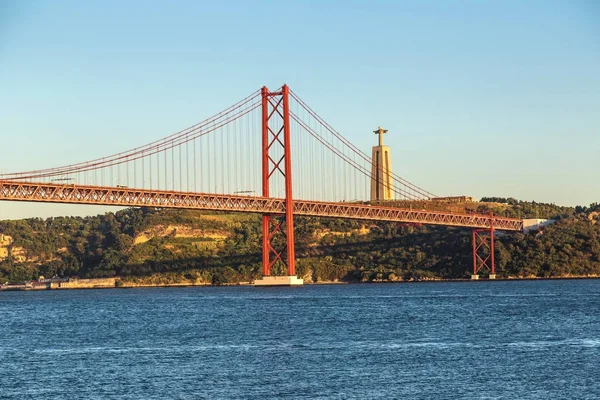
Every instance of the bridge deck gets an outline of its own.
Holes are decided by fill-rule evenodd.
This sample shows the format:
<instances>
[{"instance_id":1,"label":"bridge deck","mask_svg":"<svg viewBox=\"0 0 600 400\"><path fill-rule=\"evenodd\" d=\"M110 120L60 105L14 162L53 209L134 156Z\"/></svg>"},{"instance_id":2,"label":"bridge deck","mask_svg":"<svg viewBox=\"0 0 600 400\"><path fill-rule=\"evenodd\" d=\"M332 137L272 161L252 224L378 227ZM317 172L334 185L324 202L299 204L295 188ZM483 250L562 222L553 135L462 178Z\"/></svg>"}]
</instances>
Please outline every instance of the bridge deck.
<instances>
[{"instance_id":1,"label":"bridge deck","mask_svg":"<svg viewBox=\"0 0 600 400\"><path fill-rule=\"evenodd\" d=\"M189 193L141 189L35 183L11 181L0 181L0 200L121 206L196 209L239 212L248 212L264 214L285 214L285 199L228 195L223 194ZM309 216L425 224L473 228L489 228L493 225L495 230L518 231L524 229L522 220L495 216L475 214L460 214L445 212L403 209L384 206L338 202L333 203L299 200L294 200L294 214Z\"/></svg>"}]
</instances>

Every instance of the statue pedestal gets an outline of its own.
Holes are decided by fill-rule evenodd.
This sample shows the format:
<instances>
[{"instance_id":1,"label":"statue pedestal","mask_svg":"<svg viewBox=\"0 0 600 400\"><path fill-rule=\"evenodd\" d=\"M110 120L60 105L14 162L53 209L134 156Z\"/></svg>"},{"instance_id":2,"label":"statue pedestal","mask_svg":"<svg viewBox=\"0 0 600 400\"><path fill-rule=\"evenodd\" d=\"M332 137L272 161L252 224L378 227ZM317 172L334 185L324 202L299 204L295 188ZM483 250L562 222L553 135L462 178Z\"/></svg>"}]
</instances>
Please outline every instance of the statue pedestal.
<instances>
[{"instance_id":1,"label":"statue pedestal","mask_svg":"<svg viewBox=\"0 0 600 400\"><path fill-rule=\"evenodd\" d=\"M384 145L372 147L372 160L371 171L372 177L371 182L370 197L371 201L380 201L393 200L394 196L390 150L389 146L385 146Z\"/></svg>"},{"instance_id":2,"label":"statue pedestal","mask_svg":"<svg viewBox=\"0 0 600 400\"><path fill-rule=\"evenodd\" d=\"M370 201L380 201L393 200L395 196L394 196L390 150L389 146L384 146L383 141L383 135L389 131L380 126L373 133L377 134L379 141L378 146L372 147L371 176L371 180Z\"/></svg>"}]
</instances>

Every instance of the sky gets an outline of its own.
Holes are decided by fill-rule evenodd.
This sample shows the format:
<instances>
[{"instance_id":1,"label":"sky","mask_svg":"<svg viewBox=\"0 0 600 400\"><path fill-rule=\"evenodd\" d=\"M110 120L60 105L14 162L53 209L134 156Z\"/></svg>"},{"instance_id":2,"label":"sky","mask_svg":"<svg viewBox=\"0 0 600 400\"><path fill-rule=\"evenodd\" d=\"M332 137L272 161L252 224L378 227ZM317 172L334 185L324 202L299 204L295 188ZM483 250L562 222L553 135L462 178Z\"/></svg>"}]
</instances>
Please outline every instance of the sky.
<instances>
[{"instance_id":1,"label":"sky","mask_svg":"<svg viewBox=\"0 0 600 400\"><path fill-rule=\"evenodd\" d=\"M368 154L375 143L372 131L380 125L389 130L385 140L391 148L394 173L438 195L498 196L575 206L600 201L600 2L593 0L567 1L288 1L207 1L41 1L1 0L0 9L0 173L63 165L109 155L156 140L203 120L265 85L274 88L286 83L330 124ZM0 219L94 214L112 209L84 206L0 202Z\"/></svg>"}]
</instances>

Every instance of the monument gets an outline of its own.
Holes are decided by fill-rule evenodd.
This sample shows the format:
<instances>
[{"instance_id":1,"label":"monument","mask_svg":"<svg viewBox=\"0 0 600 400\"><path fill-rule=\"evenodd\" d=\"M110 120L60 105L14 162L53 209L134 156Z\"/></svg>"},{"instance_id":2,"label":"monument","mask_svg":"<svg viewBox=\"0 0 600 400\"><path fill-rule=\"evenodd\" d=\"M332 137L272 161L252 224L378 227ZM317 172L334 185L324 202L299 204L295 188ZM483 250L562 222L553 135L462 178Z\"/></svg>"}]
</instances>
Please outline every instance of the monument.
<instances>
[{"instance_id":1,"label":"monument","mask_svg":"<svg viewBox=\"0 0 600 400\"><path fill-rule=\"evenodd\" d=\"M380 127L376 130L372 132L379 135L379 145L372 148L372 171L370 197L371 201L381 201L392 200L394 199L391 162L390 157L390 147L383 144L383 135L389 131Z\"/></svg>"}]
</instances>

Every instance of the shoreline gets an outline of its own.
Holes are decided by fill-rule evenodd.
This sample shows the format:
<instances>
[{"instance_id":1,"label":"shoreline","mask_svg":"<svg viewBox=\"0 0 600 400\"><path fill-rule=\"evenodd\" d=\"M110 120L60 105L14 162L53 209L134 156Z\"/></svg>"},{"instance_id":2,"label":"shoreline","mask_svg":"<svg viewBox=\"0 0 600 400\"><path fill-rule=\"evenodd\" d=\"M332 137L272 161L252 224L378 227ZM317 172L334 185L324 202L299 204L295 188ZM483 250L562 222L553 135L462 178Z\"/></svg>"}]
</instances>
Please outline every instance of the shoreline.
<instances>
[{"instance_id":1,"label":"shoreline","mask_svg":"<svg viewBox=\"0 0 600 400\"><path fill-rule=\"evenodd\" d=\"M236 286L249 287L254 287L252 282L227 283L219 285L213 285L209 283L194 283L190 282L174 283L156 283L152 284L136 283L131 284L123 283L119 283L121 278L110 278L115 280L113 285L96 285L90 280L75 280L78 281L85 281L80 285L69 285L65 287L51 287L49 284L45 287L34 287L22 285L4 285L0 286L0 292L7 291L43 291L68 290L110 289L163 288L202 287L232 287ZM529 281L570 280L593 280L600 279L600 276L592 275L594 276L572 276L550 277L517 277L499 278L491 280L487 279L473 280L464 278L450 279L434 279L402 281L404 280L392 281L349 282L339 281L305 282L305 286L320 285L331 285L380 284L406 284L429 283L470 282L476 283L483 282Z\"/></svg>"}]
</instances>

